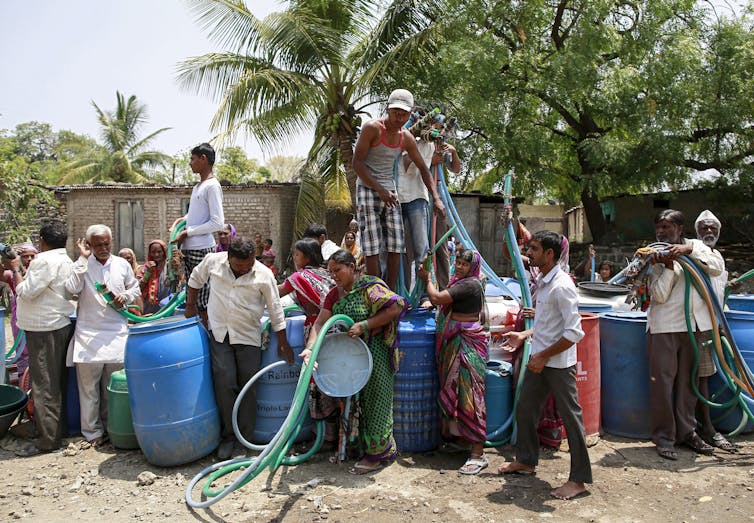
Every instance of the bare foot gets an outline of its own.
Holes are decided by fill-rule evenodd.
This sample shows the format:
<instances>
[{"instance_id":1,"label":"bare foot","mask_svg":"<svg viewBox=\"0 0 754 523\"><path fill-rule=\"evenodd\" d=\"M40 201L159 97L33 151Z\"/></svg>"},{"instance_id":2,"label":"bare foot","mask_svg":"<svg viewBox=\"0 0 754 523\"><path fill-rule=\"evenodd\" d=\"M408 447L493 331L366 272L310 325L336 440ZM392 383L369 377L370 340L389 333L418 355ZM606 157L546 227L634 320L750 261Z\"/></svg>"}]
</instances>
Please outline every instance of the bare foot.
<instances>
[{"instance_id":1,"label":"bare foot","mask_svg":"<svg viewBox=\"0 0 754 523\"><path fill-rule=\"evenodd\" d=\"M569 500L575 497L588 492L586 489L584 484L571 481L568 481L560 487L552 491L550 495L555 498L563 500Z\"/></svg>"},{"instance_id":2,"label":"bare foot","mask_svg":"<svg viewBox=\"0 0 754 523\"><path fill-rule=\"evenodd\" d=\"M514 462L505 463L499 467L498 472L500 474L518 474L531 475L535 474L535 467L530 466L516 461L512 461Z\"/></svg>"}]
</instances>

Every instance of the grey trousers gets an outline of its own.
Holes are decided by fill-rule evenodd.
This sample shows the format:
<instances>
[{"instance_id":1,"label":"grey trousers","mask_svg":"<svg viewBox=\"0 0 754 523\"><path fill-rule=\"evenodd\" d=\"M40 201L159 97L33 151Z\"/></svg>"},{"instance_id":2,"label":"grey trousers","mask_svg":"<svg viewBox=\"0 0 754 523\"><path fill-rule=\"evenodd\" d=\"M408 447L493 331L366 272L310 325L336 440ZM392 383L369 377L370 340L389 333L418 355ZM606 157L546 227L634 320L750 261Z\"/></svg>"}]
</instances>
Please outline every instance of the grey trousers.
<instances>
[{"instance_id":1,"label":"grey trousers","mask_svg":"<svg viewBox=\"0 0 754 523\"><path fill-rule=\"evenodd\" d=\"M76 367L79 395L81 432L87 441L91 441L96 438L104 436L107 429L108 406L107 399L107 389L112 373L124 368L123 363L95 363L76 363Z\"/></svg>"},{"instance_id":2,"label":"grey trousers","mask_svg":"<svg viewBox=\"0 0 754 523\"><path fill-rule=\"evenodd\" d=\"M569 481L581 483L592 483L591 466L587 448L581 407L578 401L575 377L575 366L563 369L545 367L540 374L527 371L524 379L516 411L517 431L517 439L515 447L516 461L535 468L539 457L539 438L536 430L544 405L549 393L553 394L558 412L563 420L567 433L571 459Z\"/></svg>"},{"instance_id":3,"label":"grey trousers","mask_svg":"<svg viewBox=\"0 0 754 523\"><path fill-rule=\"evenodd\" d=\"M29 364L34 403L34 422L40 438L38 445L40 449L49 450L58 448L64 435L66 426L65 419L66 363L67 346L72 333L72 325L67 326L53 331L35 332L26 331L26 342L29 353Z\"/></svg>"},{"instance_id":4,"label":"grey trousers","mask_svg":"<svg viewBox=\"0 0 754 523\"><path fill-rule=\"evenodd\" d=\"M260 369L261 361L261 351L260 347L246 345L234 345L230 343L227 334L223 342L217 342L210 332L210 351L215 397L221 420L221 436L223 441L230 441L235 440L232 424L232 412L234 404L239 392L250 378ZM238 422L239 428L245 439L252 441L256 418L257 406L255 384L246 394L238 412Z\"/></svg>"},{"instance_id":5,"label":"grey trousers","mask_svg":"<svg viewBox=\"0 0 754 523\"><path fill-rule=\"evenodd\" d=\"M695 431L696 423L695 413L697 398L691 387L691 372L693 361L693 351L687 331L677 333L648 333L647 338L647 350L650 380L649 384L650 398L650 415L652 430L652 441L660 448L672 448L675 444L683 441ZM704 333L696 332L695 336L698 341L703 340Z\"/></svg>"}]
</instances>

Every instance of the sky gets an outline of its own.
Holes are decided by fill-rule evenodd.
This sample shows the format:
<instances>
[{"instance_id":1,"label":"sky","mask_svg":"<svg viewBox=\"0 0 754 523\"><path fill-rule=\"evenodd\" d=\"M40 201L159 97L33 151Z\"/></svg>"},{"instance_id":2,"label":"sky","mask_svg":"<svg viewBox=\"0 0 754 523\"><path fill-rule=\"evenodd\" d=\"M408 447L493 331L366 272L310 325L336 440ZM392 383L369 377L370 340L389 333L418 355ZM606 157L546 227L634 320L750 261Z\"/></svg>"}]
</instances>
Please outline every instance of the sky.
<instances>
[{"instance_id":1,"label":"sky","mask_svg":"<svg viewBox=\"0 0 754 523\"><path fill-rule=\"evenodd\" d=\"M149 121L143 129L142 137L162 127L172 127L153 142L153 148L172 155L211 138L209 126L217 106L210 99L182 91L175 80L176 64L186 58L219 50L205 37L184 0L0 0L0 19L4 20L0 41L4 64L3 79L0 83L0 129L13 129L17 124L33 120L50 123L54 130L66 129L98 139L98 125L92 100L103 110L114 110L117 90L127 96L134 95L147 106ZM264 154L254 141L240 139L237 145L245 148L249 156L263 162L276 154L304 157L312 140L302 136L293 147ZM279 0L251 0L247 4L258 18L283 8Z\"/></svg>"}]
</instances>

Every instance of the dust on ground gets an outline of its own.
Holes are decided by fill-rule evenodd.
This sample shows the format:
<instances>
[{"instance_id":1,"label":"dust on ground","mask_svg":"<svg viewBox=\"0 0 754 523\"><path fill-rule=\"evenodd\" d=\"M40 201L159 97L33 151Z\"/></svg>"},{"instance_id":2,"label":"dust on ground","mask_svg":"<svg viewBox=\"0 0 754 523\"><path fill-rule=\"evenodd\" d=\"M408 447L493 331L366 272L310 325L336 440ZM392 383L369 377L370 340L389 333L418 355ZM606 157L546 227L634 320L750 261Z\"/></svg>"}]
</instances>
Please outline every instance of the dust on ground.
<instances>
[{"instance_id":1,"label":"dust on ground","mask_svg":"<svg viewBox=\"0 0 754 523\"><path fill-rule=\"evenodd\" d=\"M716 452L714 456L700 456L687 449L679 449L679 461L671 462L658 457L651 443L606 435L589 449L595 481L589 488L590 494L568 502L550 498L549 492L567 480L569 456L565 450L543 454L536 476L498 476L497 467L512 456L511 446L487 450L491 465L478 476L461 476L457 471L465 456L430 453L402 455L396 462L370 475L354 476L348 473L348 465L331 464L324 453L301 465L279 468L274 474L264 471L250 483L208 509L192 510L183 502L188 481L199 471L216 461L212 456L182 467L162 468L150 465L139 451L118 450L109 445L97 449L83 448L81 438L68 439L63 450L29 458L17 458L12 451L27 443L8 435L0 441L0 460L3 472L0 481L0 521L22 520L69 523L76 520L117 522L152 521L258 522L267 521L366 521L375 522L416 521L422 522L469 521L481 522L554 520L600 522L629 521L747 521L754 520L754 435L737 438L740 454ZM194 492L195 498L201 496L199 487Z\"/></svg>"}]
</instances>

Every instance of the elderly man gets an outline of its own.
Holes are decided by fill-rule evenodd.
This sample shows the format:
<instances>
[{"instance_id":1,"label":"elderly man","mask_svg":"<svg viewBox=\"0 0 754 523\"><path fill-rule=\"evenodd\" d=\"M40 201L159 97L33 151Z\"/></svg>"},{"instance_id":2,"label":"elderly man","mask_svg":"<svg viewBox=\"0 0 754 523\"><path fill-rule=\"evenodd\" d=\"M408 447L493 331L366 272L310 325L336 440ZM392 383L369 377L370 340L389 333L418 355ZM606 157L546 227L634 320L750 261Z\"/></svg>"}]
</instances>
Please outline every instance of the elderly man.
<instances>
[{"instance_id":1,"label":"elderly man","mask_svg":"<svg viewBox=\"0 0 754 523\"><path fill-rule=\"evenodd\" d=\"M681 443L698 453L710 454L714 451L696 432L695 410L697 398L691 386L691 373L694 354L685 319L685 280L682 267L676 260L681 256L687 256L693 260L710 276L719 276L724 268L721 256L714 256L710 248L700 241L683 238L684 216L678 210L666 209L655 217L656 240L670 244L664 251L651 259L652 266L649 273L648 287L651 303L647 315L647 348L650 378L650 412L653 442L659 455L665 459L677 460L674 444ZM712 320L702 298L694 291L690 304L690 320L698 345L708 340L712 325Z\"/></svg>"},{"instance_id":2,"label":"elderly man","mask_svg":"<svg viewBox=\"0 0 754 523\"><path fill-rule=\"evenodd\" d=\"M192 273L188 283L185 314L187 318L196 316L199 291L206 283L210 282L210 293L207 312L210 334L210 352L215 395L221 419L222 441L217 452L218 459L227 459L233 454L236 439L232 428L232 410L239 391L261 367L261 320L266 307L269 312L272 331L276 333L278 340L278 351L289 363L293 363L293 352L287 340L285 328L286 324L281 305L276 281L271 271L255 258L255 244L240 237L230 243L227 252L208 254ZM256 386L246 394L238 415L239 428L247 441L252 438L256 416Z\"/></svg>"},{"instance_id":3,"label":"elderly man","mask_svg":"<svg viewBox=\"0 0 754 523\"><path fill-rule=\"evenodd\" d=\"M387 260L386 282L391 289L396 290L401 255L405 250L402 216L394 176L394 164L404 150L419 170L423 182L427 190L432 195L435 211L444 217L445 209L429 170L418 149L415 138L404 126L408 120L414 101L412 93L404 89L396 89L389 96L387 106L387 118L372 120L364 124L356 144L353 157L353 168L357 175L356 199L361 235L361 245L366 261L366 274L381 277L380 254L386 252Z\"/></svg>"},{"instance_id":4,"label":"elderly man","mask_svg":"<svg viewBox=\"0 0 754 523\"><path fill-rule=\"evenodd\" d=\"M125 259L111 255L112 235L110 228L105 225L91 225L86 232L86 237L78 240L77 245L80 255L64 285L68 291L79 296L77 318L72 347L72 359L76 366L80 404L81 433L94 448L106 443L107 398L106 387L112 373L123 368L124 354L128 331L127 319L107 303L95 286L96 282L104 284L113 296L114 306L121 308L131 303L140 296L140 288L131 266Z\"/></svg>"},{"instance_id":5,"label":"elderly man","mask_svg":"<svg viewBox=\"0 0 754 523\"><path fill-rule=\"evenodd\" d=\"M711 211L705 210L698 217L695 222L695 227L698 239L702 241L711 251L713 257L722 265L723 269L720 275L711 277L710 279L720 304L724 303L725 288L727 284L728 273L725 269L724 260L719 251L715 249L721 231L721 223ZM715 430L711 419L709 407L703 402L698 403L698 417L701 424L700 436L710 445L732 453L737 452L737 447L729 441L721 434ZM708 383L708 378L716 373L712 352L712 343L705 343L698 346L699 352L699 364L697 373L699 391L705 398L710 399Z\"/></svg>"},{"instance_id":6,"label":"elderly man","mask_svg":"<svg viewBox=\"0 0 754 523\"><path fill-rule=\"evenodd\" d=\"M27 263L25 277L21 277L19 256L12 260L4 260L3 264L12 271L17 295L18 326L26 332L26 346L28 350L31 381L35 402L34 421L39 438L39 443L16 452L21 456L30 456L59 449L65 426L63 407L65 388L65 367L66 351L71 332L70 316L74 310L64 285L70 274L72 263L66 252L67 225L60 221L52 221L43 225L40 230L40 247L42 252Z\"/></svg>"}]
</instances>

